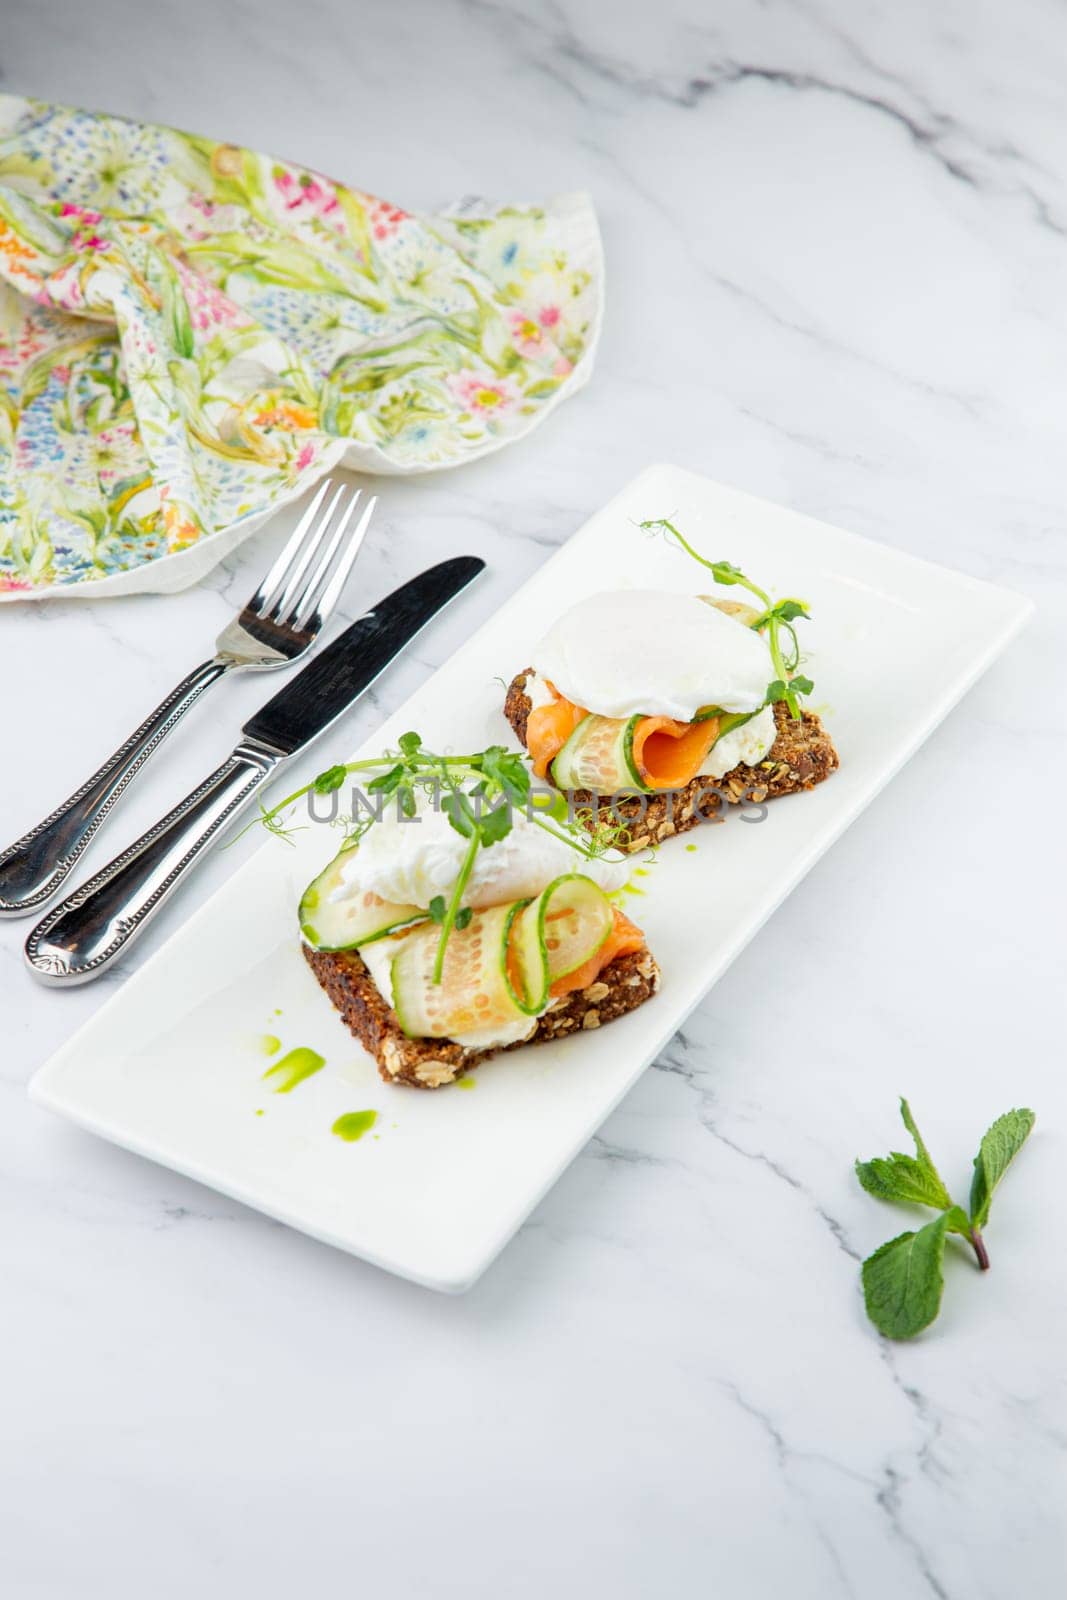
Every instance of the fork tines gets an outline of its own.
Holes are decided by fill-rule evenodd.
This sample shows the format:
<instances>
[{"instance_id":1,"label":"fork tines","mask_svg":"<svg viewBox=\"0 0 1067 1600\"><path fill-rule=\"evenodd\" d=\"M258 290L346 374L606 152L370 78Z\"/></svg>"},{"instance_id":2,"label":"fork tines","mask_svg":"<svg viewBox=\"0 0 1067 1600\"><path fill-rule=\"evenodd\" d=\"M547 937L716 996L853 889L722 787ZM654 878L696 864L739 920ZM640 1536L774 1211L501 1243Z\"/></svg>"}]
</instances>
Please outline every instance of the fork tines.
<instances>
[{"instance_id":1,"label":"fork tines","mask_svg":"<svg viewBox=\"0 0 1067 1600\"><path fill-rule=\"evenodd\" d=\"M249 603L249 609L263 619L301 631L320 626L333 609L356 558L377 503L377 497L371 495L347 544L341 547L360 503L362 491L326 478L319 487L287 543Z\"/></svg>"}]
</instances>

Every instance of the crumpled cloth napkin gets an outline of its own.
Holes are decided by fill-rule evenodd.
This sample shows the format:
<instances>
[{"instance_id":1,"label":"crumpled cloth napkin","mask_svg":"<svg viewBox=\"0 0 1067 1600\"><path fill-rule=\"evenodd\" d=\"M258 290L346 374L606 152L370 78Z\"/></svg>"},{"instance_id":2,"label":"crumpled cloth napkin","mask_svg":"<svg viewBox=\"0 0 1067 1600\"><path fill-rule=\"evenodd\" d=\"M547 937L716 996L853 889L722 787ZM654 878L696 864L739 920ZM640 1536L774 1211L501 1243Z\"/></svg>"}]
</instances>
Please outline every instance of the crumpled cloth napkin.
<instances>
[{"instance_id":1,"label":"crumpled cloth napkin","mask_svg":"<svg viewBox=\"0 0 1067 1600\"><path fill-rule=\"evenodd\" d=\"M589 377L600 322L603 268L598 231L590 203L578 194L541 206L465 204L425 218L270 156L171 129L0 95L0 600L175 590L196 581L269 515L337 464L372 473L408 473L462 464L520 437Z\"/></svg>"}]
</instances>

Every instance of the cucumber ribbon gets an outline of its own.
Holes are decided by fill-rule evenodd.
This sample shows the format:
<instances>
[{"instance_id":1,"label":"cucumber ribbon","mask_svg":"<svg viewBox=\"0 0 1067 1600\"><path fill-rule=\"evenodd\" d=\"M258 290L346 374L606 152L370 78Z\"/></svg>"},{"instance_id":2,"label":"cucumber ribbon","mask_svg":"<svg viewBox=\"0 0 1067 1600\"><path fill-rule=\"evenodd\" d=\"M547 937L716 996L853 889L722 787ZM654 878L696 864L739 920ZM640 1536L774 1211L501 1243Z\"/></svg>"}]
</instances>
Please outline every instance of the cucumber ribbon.
<instances>
[{"instance_id":1,"label":"cucumber ribbon","mask_svg":"<svg viewBox=\"0 0 1067 1600\"><path fill-rule=\"evenodd\" d=\"M536 1017L548 1007L552 984L586 964L606 943L614 924L613 906L600 888L580 873L559 876L536 898L476 911L463 929L454 929L449 939L440 983L432 982L440 932L432 923L407 932L391 965L394 1010L405 1033L415 1038L444 1038Z\"/></svg>"},{"instance_id":2,"label":"cucumber ribbon","mask_svg":"<svg viewBox=\"0 0 1067 1600\"><path fill-rule=\"evenodd\" d=\"M552 762L551 774L554 785L565 791L578 790L600 795L609 795L632 790L649 793L678 786L672 781L655 781L642 765L638 755L636 737L642 724L656 719L643 713L620 719L589 713L577 726ZM689 727L715 719L718 726L702 760L724 734L750 721L758 712L730 714L708 705L697 712Z\"/></svg>"},{"instance_id":3,"label":"cucumber ribbon","mask_svg":"<svg viewBox=\"0 0 1067 1600\"><path fill-rule=\"evenodd\" d=\"M355 855L355 846L341 851L312 882L305 891L300 903L299 918L302 935L309 945L318 950L335 951L357 948L427 919L428 913L417 906L392 903L369 891L352 893L345 879L345 868Z\"/></svg>"}]
</instances>

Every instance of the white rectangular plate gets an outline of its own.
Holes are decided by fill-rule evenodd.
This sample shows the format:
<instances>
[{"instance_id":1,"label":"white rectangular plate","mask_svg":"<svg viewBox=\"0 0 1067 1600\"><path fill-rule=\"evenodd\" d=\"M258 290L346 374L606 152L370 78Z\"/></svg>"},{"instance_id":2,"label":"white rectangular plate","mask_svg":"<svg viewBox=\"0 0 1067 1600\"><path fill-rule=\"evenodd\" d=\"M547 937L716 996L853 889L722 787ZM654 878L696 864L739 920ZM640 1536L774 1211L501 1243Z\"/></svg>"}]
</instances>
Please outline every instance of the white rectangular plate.
<instances>
[{"instance_id":1,"label":"white rectangular plate","mask_svg":"<svg viewBox=\"0 0 1067 1600\"><path fill-rule=\"evenodd\" d=\"M574 600L607 587L627 585L701 592L704 575L676 548L637 530L641 519L671 515L701 551L738 564L767 588L808 598L815 619L803 630L815 695L840 752L842 769L814 792L773 803L763 824L706 827L662 850L634 904L665 978L657 998L606 1029L499 1057L478 1071L475 1091L424 1093L383 1084L312 978L299 952L295 910L299 891L336 849L339 835L323 826L301 833L295 851L270 840L33 1078L32 1097L83 1126L375 1264L436 1289L459 1291L474 1281L776 906L915 750L1027 620L1029 601L671 467L646 471L581 530L359 753L374 754L412 727L438 748L473 749L508 740L500 682L529 664L531 648L549 621ZM263 1034L320 1051L328 1066L289 1094L273 1094L264 1082ZM374 1108L379 1114L374 1132L349 1145L330 1132L341 1113ZM696 939L692 908L704 907Z\"/></svg>"}]
</instances>

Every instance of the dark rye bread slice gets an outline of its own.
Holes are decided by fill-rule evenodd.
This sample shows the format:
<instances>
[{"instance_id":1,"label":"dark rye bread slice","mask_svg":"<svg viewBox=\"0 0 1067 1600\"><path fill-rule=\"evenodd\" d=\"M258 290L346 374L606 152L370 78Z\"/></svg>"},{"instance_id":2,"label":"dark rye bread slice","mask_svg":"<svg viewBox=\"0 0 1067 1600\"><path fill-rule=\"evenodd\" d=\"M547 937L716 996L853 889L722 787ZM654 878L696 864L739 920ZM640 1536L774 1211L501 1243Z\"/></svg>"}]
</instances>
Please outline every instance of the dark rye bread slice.
<instances>
[{"instance_id":1,"label":"dark rye bread slice","mask_svg":"<svg viewBox=\"0 0 1067 1600\"><path fill-rule=\"evenodd\" d=\"M495 1049L471 1050L449 1040L409 1039L374 983L358 951L321 952L304 945L305 959L349 1030L375 1059L383 1080L431 1090L448 1085L499 1052ZM630 1012L652 997L659 987L660 973L647 949L618 958L605 967L596 981L585 989L561 998L538 1020L531 1038L501 1048L514 1049L559 1038L573 1032L594 1029Z\"/></svg>"},{"instance_id":2,"label":"dark rye bread slice","mask_svg":"<svg viewBox=\"0 0 1067 1600\"><path fill-rule=\"evenodd\" d=\"M618 848L632 852L684 832L715 816L723 802L757 804L784 795L812 789L840 765L834 745L815 713L805 710L797 722L782 702L774 706L777 736L766 758L755 767L741 763L719 779L696 778L680 790L669 793L621 798L613 805L586 792L575 792L575 805L602 812L607 819L624 823L631 832ZM503 711L520 742L526 747L526 724L533 705L524 690L530 667L517 675L508 688Z\"/></svg>"}]
</instances>

